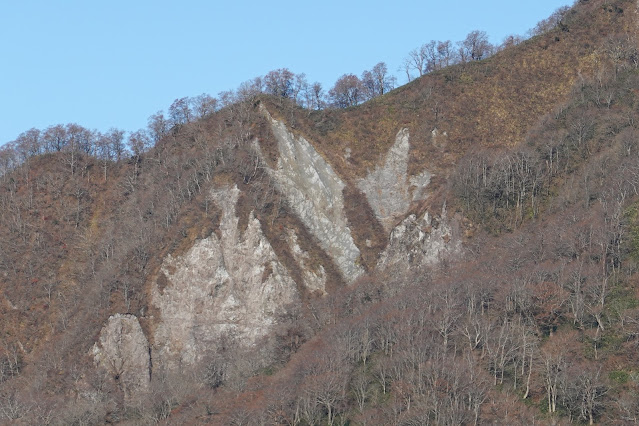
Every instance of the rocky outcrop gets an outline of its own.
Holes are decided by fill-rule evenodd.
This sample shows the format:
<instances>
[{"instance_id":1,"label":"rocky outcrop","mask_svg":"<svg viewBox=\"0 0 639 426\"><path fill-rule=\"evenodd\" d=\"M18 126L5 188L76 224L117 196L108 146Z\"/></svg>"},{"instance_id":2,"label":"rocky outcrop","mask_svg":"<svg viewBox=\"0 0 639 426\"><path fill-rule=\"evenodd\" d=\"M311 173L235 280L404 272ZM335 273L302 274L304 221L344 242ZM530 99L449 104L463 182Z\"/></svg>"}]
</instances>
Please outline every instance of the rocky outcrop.
<instances>
[{"instance_id":1,"label":"rocky outcrop","mask_svg":"<svg viewBox=\"0 0 639 426\"><path fill-rule=\"evenodd\" d=\"M382 254L377 266L382 269L393 268L400 270L406 270L417 267L434 265L449 256L458 256L461 251L461 238L456 220L448 220L445 205L440 216L434 217L426 211L419 219L415 214L410 215L394 228L390 235L388 246Z\"/></svg>"},{"instance_id":2,"label":"rocky outcrop","mask_svg":"<svg viewBox=\"0 0 639 426\"><path fill-rule=\"evenodd\" d=\"M303 251L299 245L297 234L292 230L288 230L286 237L287 242L291 250L293 257L299 266L303 276L302 278L304 286L311 292L318 292L323 295L326 294L326 282L327 278L324 267L320 265L316 268L312 268L311 261L309 253Z\"/></svg>"},{"instance_id":3,"label":"rocky outcrop","mask_svg":"<svg viewBox=\"0 0 639 426\"><path fill-rule=\"evenodd\" d=\"M150 356L149 345L136 316L128 314L117 314L110 317L107 323L102 329L98 341L94 346L92 352L96 365L101 368L116 382L123 391L126 398L130 398L135 392L148 390L150 379Z\"/></svg>"},{"instance_id":4,"label":"rocky outcrop","mask_svg":"<svg viewBox=\"0 0 639 426\"><path fill-rule=\"evenodd\" d=\"M246 230L242 233L238 227L238 218L234 212L240 191L234 187L212 191L211 198L223 210L218 236L214 234L199 241L183 255L174 257L170 255L164 259L159 275L152 289L152 302L160 313L160 320L154 334L154 352L163 365L171 366L177 363L192 364L211 351L215 351L222 336L228 335L244 346L251 346L268 333L280 314L284 313L288 304L298 301L297 287L261 230L261 224L251 213Z\"/></svg>"},{"instance_id":5,"label":"rocky outcrop","mask_svg":"<svg viewBox=\"0 0 639 426\"><path fill-rule=\"evenodd\" d=\"M386 231L390 231L398 219L405 215L408 211L412 201L420 200L426 197L425 188L430 182L431 175L427 170L419 175L408 178L409 140L409 129L403 128L397 133L395 142L386 155L384 163L379 165L364 178L359 181L358 186L366 196L370 205Z\"/></svg>"},{"instance_id":6,"label":"rocky outcrop","mask_svg":"<svg viewBox=\"0 0 639 426\"><path fill-rule=\"evenodd\" d=\"M349 228L344 210L343 190L345 185L331 167L304 137L293 135L282 122L275 120L264 110L270 122L278 144L279 156L277 167L269 171L282 194L286 197L289 205L309 230L318 240L322 248L335 262L346 281L350 282L364 273L359 263L360 251L355 244Z\"/></svg>"}]
</instances>

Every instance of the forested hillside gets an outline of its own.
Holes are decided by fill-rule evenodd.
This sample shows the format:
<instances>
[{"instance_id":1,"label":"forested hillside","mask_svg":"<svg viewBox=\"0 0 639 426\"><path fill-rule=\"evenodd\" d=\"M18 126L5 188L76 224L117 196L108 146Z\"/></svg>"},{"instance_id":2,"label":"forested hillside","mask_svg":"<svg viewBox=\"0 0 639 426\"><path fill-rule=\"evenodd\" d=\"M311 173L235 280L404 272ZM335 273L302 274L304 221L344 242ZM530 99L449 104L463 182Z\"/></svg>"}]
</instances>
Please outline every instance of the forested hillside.
<instances>
[{"instance_id":1,"label":"forested hillside","mask_svg":"<svg viewBox=\"0 0 639 426\"><path fill-rule=\"evenodd\" d=\"M346 73L328 93L283 68L216 98L205 96L177 99L166 116L152 115L148 128L128 135L116 129L102 135L74 124L31 130L0 151L0 421L9 424L344 424L630 424L639 420L639 191L639 52L636 1L581 0L540 23L529 40L513 38L499 48L486 44L485 34L473 31L454 53L451 42L433 41L408 54L404 69L411 82L397 88L382 63L360 77Z\"/></svg>"}]
</instances>

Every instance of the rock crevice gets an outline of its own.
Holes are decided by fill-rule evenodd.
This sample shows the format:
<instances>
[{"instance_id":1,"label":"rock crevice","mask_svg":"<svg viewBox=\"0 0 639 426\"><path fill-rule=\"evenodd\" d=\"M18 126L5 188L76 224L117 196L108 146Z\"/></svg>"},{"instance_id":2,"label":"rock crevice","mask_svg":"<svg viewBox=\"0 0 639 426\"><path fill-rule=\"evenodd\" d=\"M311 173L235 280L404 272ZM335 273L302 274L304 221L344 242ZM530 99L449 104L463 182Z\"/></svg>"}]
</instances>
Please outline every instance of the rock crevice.
<instances>
[{"instance_id":1,"label":"rock crevice","mask_svg":"<svg viewBox=\"0 0 639 426\"><path fill-rule=\"evenodd\" d=\"M278 188L286 198L290 206L310 232L317 238L322 248L333 260L348 283L363 274L364 270L359 264L360 252L354 241L345 215L343 193L345 184L326 161L305 138L292 134L283 123L274 119L264 110L270 123L278 144L279 156L277 168L268 170L274 179Z\"/></svg>"}]
</instances>

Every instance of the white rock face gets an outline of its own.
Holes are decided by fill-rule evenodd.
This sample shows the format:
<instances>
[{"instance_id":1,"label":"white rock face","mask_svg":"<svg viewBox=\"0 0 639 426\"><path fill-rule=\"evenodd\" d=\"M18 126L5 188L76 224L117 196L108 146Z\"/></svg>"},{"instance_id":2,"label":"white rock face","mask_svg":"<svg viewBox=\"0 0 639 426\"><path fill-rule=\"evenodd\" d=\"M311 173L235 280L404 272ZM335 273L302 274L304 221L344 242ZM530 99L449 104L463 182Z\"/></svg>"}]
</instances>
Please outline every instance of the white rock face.
<instances>
[{"instance_id":1,"label":"white rock face","mask_svg":"<svg viewBox=\"0 0 639 426\"><path fill-rule=\"evenodd\" d=\"M284 124L272 118L265 112L270 121L278 143L279 155L277 169L270 171L279 189L285 196L290 206L309 230L319 241L321 246L334 261L347 281L352 281L365 272L357 263L361 253L355 244L348 226L344 210L344 203L342 191L345 185L331 167L303 137L295 137Z\"/></svg>"},{"instance_id":2,"label":"white rock face","mask_svg":"<svg viewBox=\"0 0 639 426\"><path fill-rule=\"evenodd\" d=\"M417 176L411 177L409 185L408 175L409 143L409 130L405 128L397 133L395 142L387 154L383 165L379 165L363 179L359 181L358 186L366 196L370 205L386 231L390 231L397 219L403 216L408 211L412 201L424 199L426 195L424 189L430 182L431 175L427 170ZM412 196L410 192L410 187L414 187Z\"/></svg>"},{"instance_id":3,"label":"white rock face","mask_svg":"<svg viewBox=\"0 0 639 426\"><path fill-rule=\"evenodd\" d=\"M447 256L458 256L461 251L461 238L456 225L448 220L445 206L440 217L434 218L427 212L420 218L410 215L394 228L390 235L389 244L380 257L378 267L384 269L391 267L405 270L416 267L435 265Z\"/></svg>"},{"instance_id":4,"label":"white rock face","mask_svg":"<svg viewBox=\"0 0 639 426\"><path fill-rule=\"evenodd\" d=\"M142 330L138 320L134 315L128 315L117 314L110 317L107 323L101 331L98 342L94 346L92 351L96 365L103 368L122 388L127 399L137 391L148 391L150 380L150 357L148 341Z\"/></svg>"},{"instance_id":5,"label":"white rock face","mask_svg":"<svg viewBox=\"0 0 639 426\"><path fill-rule=\"evenodd\" d=\"M431 132L431 142L435 147L440 148L440 149L445 147L447 140L447 136L448 136L446 131L441 132L436 128L434 128Z\"/></svg>"},{"instance_id":6,"label":"white rock face","mask_svg":"<svg viewBox=\"0 0 639 426\"><path fill-rule=\"evenodd\" d=\"M317 271L313 271L310 267L310 255L302 250L297 241L298 241L297 236L293 230L288 230L287 237L287 241L288 243L294 258L302 271L304 284L311 292L319 292L324 295L326 292L325 288L326 284L326 276L324 267L320 265Z\"/></svg>"},{"instance_id":7,"label":"white rock face","mask_svg":"<svg viewBox=\"0 0 639 426\"><path fill-rule=\"evenodd\" d=\"M207 351L215 348L221 336L226 333L236 338L240 343L249 346L268 333L276 321L277 315L284 312L287 304L298 301L298 291L286 268L280 263L272 247L262 232L260 222L251 214L246 231L241 236L235 209L240 190L234 187L214 191L212 195L213 201L222 208L219 238L214 234L207 238L199 241L183 256L173 257L169 255L164 261L160 272L166 279L167 285L161 291L156 281L152 289L152 302L161 312L161 320L156 329L154 337L154 351L162 364L173 367L177 363L192 364L198 361Z\"/></svg>"},{"instance_id":8,"label":"white rock face","mask_svg":"<svg viewBox=\"0 0 639 426\"><path fill-rule=\"evenodd\" d=\"M414 188L412 198L413 201L418 201L425 200L428 196L426 189L431 179L432 174L426 170L418 175L410 177L410 187Z\"/></svg>"}]
</instances>

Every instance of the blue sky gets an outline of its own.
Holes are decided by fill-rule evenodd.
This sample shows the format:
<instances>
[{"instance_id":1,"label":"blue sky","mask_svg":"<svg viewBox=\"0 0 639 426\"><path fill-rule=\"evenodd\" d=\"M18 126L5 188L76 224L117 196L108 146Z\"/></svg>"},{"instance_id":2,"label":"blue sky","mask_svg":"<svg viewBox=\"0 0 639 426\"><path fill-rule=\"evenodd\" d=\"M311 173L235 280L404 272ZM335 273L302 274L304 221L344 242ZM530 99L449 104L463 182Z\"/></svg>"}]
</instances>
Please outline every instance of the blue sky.
<instances>
[{"instance_id":1,"label":"blue sky","mask_svg":"<svg viewBox=\"0 0 639 426\"><path fill-rule=\"evenodd\" d=\"M358 74L383 60L403 84L406 78L397 70L409 51L432 39L459 41L474 29L486 31L493 43L499 43L509 34L522 34L561 6L571 5L572 1L558 0L513 1L509 0L464 0L442 1L425 0L363 1L325 0L321 2L285 1L215 1L183 0L179 2L137 0L83 1L59 0L7 0L0 3L0 144L15 139L20 133L33 127L41 129L54 124L75 122L88 128L104 131L112 127L133 131L146 126L148 116L169 106L175 98L236 89L242 82L284 66L296 73L306 73L309 82L320 81L327 90L342 73Z\"/></svg>"}]
</instances>

